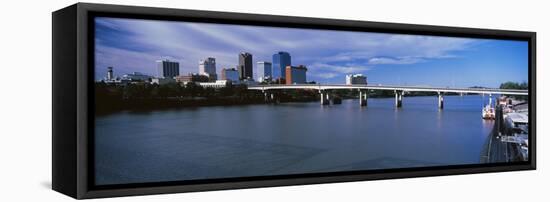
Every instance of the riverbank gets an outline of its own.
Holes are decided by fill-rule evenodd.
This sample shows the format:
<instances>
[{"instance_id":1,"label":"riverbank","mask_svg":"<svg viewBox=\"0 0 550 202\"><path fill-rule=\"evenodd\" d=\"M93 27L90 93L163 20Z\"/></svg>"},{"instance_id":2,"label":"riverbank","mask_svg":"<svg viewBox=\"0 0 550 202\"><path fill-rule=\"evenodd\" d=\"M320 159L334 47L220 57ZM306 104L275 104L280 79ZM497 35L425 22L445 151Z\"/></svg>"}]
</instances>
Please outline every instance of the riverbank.
<instances>
[{"instance_id":1,"label":"riverbank","mask_svg":"<svg viewBox=\"0 0 550 202\"><path fill-rule=\"evenodd\" d=\"M496 105L495 110L495 115L494 126L486 142L480 161L482 163L502 163L511 162L528 161L528 155L522 153L522 149L523 143L517 140L517 134L514 133L514 126L511 126L510 123L506 123L504 110L505 106L500 105ZM521 107L515 106L511 109L515 111Z\"/></svg>"},{"instance_id":2,"label":"riverbank","mask_svg":"<svg viewBox=\"0 0 550 202\"><path fill-rule=\"evenodd\" d=\"M96 115L106 115L122 111L142 111L165 110L184 108L204 107L215 106L236 106L243 105L266 104L266 102L263 96L245 97L247 98L232 96L234 97L176 97L152 99L110 99L100 98L96 99L95 110ZM273 102L280 103L285 103L294 102L298 103L303 102L310 102L319 101L314 97L293 97L286 95L278 95L277 99Z\"/></svg>"},{"instance_id":3,"label":"riverbank","mask_svg":"<svg viewBox=\"0 0 550 202\"><path fill-rule=\"evenodd\" d=\"M144 111L165 110L185 108L205 107L218 106L238 106L245 105L268 104L294 103L315 102L319 102L319 96L316 92L307 90L298 92L294 91L281 91L274 94L274 99L266 99L263 94L256 92L252 92L244 96L220 96L198 97L186 97L182 96L178 97L154 98L123 98L115 96L96 95L95 112L97 116L106 115L123 111ZM332 99L352 100L359 99L357 95L340 95L336 93L332 94ZM389 96L380 95L372 96L368 95L370 99L376 99L393 98L394 96ZM406 95L412 97L429 97L433 95L416 94ZM458 96L456 95L448 95L451 96Z\"/></svg>"},{"instance_id":4,"label":"riverbank","mask_svg":"<svg viewBox=\"0 0 550 202\"><path fill-rule=\"evenodd\" d=\"M221 88L204 88L191 82L184 85L174 83L161 85L151 84L140 84L114 85L100 82L95 84L95 111L96 115L100 115L114 113L121 111L136 111L159 110L190 107L217 106L228 106L257 104L266 103L266 96L261 92L248 90L246 85L231 85ZM274 99L269 101L278 103L291 102L307 102L317 100L317 92L309 90L295 90L293 91L281 91L275 92Z\"/></svg>"},{"instance_id":5,"label":"riverbank","mask_svg":"<svg viewBox=\"0 0 550 202\"><path fill-rule=\"evenodd\" d=\"M142 111L161 110L192 107L221 106L249 105L253 104L272 103L307 102L319 101L319 94L317 90L303 89L269 91L268 97L260 91L250 91L243 85L228 86L223 88L204 88L193 83L189 83L184 86L177 84L165 84L161 85L143 84L113 85L104 83L95 83L95 111L96 115L102 115L114 113L121 111ZM331 90L331 98L342 99L358 99L359 93L353 90ZM373 91L369 93L369 98L391 98L395 96L393 92L389 91ZM426 96L437 96L432 92L412 92L405 95L409 97Z\"/></svg>"}]
</instances>

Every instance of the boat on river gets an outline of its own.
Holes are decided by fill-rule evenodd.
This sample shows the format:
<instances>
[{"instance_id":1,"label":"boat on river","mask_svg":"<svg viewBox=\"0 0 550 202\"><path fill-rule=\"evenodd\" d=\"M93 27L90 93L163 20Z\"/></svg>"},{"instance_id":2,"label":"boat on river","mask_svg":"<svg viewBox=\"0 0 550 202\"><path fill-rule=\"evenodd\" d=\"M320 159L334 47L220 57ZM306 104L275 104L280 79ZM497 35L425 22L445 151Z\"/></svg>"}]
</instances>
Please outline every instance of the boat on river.
<instances>
[{"instance_id":1,"label":"boat on river","mask_svg":"<svg viewBox=\"0 0 550 202\"><path fill-rule=\"evenodd\" d=\"M492 100L493 99L489 98L489 103L482 108L482 118L485 119L490 119L494 120L495 118L495 109L492 105Z\"/></svg>"}]
</instances>

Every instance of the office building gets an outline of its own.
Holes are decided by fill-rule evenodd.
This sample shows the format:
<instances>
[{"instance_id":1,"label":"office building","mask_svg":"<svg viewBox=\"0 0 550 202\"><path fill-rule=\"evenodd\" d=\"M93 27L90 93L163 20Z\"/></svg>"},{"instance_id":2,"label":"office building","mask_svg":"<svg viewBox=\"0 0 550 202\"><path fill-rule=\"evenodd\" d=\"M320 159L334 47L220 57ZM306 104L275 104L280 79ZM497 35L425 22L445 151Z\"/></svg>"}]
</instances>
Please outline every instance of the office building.
<instances>
[{"instance_id":1,"label":"office building","mask_svg":"<svg viewBox=\"0 0 550 202\"><path fill-rule=\"evenodd\" d=\"M302 84L306 83L306 75L307 69L304 65L301 65L297 66L287 66L285 69L285 80L286 84Z\"/></svg>"},{"instance_id":2,"label":"office building","mask_svg":"<svg viewBox=\"0 0 550 202\"><path fill-rule=\"evenodd\" d=\"M365 76L361 74L348 74L350 75L346 75L346 85L358 84L362 84L366 85L367 84L367 80L366 76Z\"/></svg>"},{"instance_id":3,"label":"office building","mask_svg":"<svg viewBox=\"0 0 550 202\"><path fill-rule=\"evenodd\" d=\"M285 76L286 67L291 65L291 57L289 53L280 51L272 56L272 78L275 80L283 78L284 80Z\"/></svg>"},{"instance_id":4,"label":"office building","mask_svg":"<svg viewBox=\"0 0 550 202\"><path fill-rule=\"evenodd\" d=\"M239 74L241 80L247 79L251 79L253 78L252 63L252 55L249 53L245 52L241 52L239 55L239 64L238 68Z\"/></svg>"},{"instance_id":5,"label":"office building","mask_svg":"<svg viewBox=\"0 0 550 202\"><path fill-rule=\"evenodd\" d=\"M107 76L106 80L111 81L115 79L114 76L113 67L108 67Z\"/></svg>"},{"instance_id":6,"label":"office building","mask_svg":"<svg viewBox=\"0 0 550 202\"><path fill-rule=\"evenodd\" d=\"M123 80L120 79L122 78L116 77L114 75L114 68L112 67L108 67L107 74L107 75L103 80L102 78L102 82L110 84L123 84ZM129 80L124 80L125 83L129 83L131 81Z\"/></svg>"},{"instance_id":7,"label":"office building","mask_svg":"<svg viewBox=\"0 0 550 202\"><path fill-rule=\"evenodd\" d=\"M255 72L258 72L258 81L270 80L272 77L272 64L269 62L263 61L259 61L261 62L257 62L257 71Z\"/></svg>"},{"instance_id":8,"label":"office building","mask_svg":"<svg viewBox=\"0 0 550 202\"><path fill-rule=\"evenodd\" d=\"M200 60L199 63L199 74L201 75L205 75L209 77L209 79L213 81L217 79L216 70L216 63L215 58L211 57L209 57L204 60Z\"/></svg>"},{"instance_id":9,"label":"office building","mask_svg":"<svg viewBox=\"0 0 550 202\"><path fill-rule=\"evenodd\" d=\"M179 76L179 63L177 62L170 61L166 59L167 60L158 60L157 63L157 77L160 78L172 78L178 76Z\"/></svg>"},{"instance_id":10,"label":"office building","mask_svg":"<svg viewBox=\"0 0 550 202\"><path fill-rule=\"evenodd\" d=\"M221 72L221 79L224 80L228 80L234 83L239 81L239 72L234 68L223 68Z\"/></svg>"}]
</instances>

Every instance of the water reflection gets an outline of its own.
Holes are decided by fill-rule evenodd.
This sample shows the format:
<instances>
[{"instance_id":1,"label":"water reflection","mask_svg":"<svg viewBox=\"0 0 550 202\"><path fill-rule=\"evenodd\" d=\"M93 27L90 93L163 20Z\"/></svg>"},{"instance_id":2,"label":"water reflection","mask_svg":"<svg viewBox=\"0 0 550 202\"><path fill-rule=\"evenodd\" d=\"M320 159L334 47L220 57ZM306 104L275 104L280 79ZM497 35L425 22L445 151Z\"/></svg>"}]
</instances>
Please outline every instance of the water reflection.
<instances>
[{"instance_id":1,"label":"water reflection","mask_svg":"<svg viewBox=\"0 0 550 202\"><path fill-rule=\"evenodd\" d=\"M436 98L431 97L404 97L402 109L395 109L394 98L380 99L369 98L367 107L360 107L357 100L343 100L341 105L321 105L317 102L213 107L145 112L124 112L96 118L96 181L100 184L132 183L230 177L356 170L479 163L479 156L486 138L494 123L481 121L480 111L483 100L480 96L446 96L444 110L438 110Z\"/></svg>"}]
</instances>

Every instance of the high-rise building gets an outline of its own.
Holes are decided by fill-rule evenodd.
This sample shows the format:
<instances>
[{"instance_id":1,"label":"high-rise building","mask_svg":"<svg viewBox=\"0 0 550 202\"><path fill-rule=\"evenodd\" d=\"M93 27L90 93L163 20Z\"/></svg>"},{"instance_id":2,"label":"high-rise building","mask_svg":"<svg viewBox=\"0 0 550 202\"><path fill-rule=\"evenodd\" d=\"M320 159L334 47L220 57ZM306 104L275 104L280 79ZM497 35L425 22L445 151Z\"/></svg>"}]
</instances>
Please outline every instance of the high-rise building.
<instances>
[{"instance_id":1,"label":"high-rise building","mask_svg":"<svg viewBox=\"0 0 550 202\"><path fill-rule=\"evenodd\" d=\"M294 66L290 66L290 65L285 68L285 78L286 84L302 84L307 82L306 79L306 75L307 69L304 65Z\"/></svg>"},{"instance_id":2,"label":"high-rise building","mask_svg":"<svg viewBox=\"0 0 550 202\"><path fill-rule=\"evenodd\" d=\"M366 76L365 76L361 74L348 74L350 75L346 75L346 85L359 84L367 84L367 80Z\"/></svg>"},{"instance_id":3,"label":"high-rise building","mask_svg":"<svg viewBox=\"0 0 550 202\"><path fill-rule=\"evenodd\" d=\"M284 79L285 77L285 72L286 67L291 65L291 58L290 54L286 52L281 51L273 55L272 60L272 78L275 79Z\"/></svg>"},{"instance_id":4,"label":"high-rise building","mask_svg":"<svg viewBox=\"0 0 550 202\"><path fill-rule=\"evenodd\" d=\"M221 79L224 80L228 80L235 83L239 81L239 72L234 68L223 68L221 72Z\"/></svg>"},{"instance_id":5,"label":"high-rise building","mask_svg":"<svg viewBox=\"0 0 550 202\"><path fill-rule=\"evenodd\" d=\"M239 55L239 64L238 68L239 74L241 80L245 79L249 79L253 78L252 63L252 55L249 53L245 52L241 52Z\"/></svg>"},{"instance_id":6,"label":"high-rise building","mask_svg":"<svg viewBox=\"0 0 550 202\"><path fill-rule=\"evenodd\" d=\"M114 80L114 78L113 67L108 67L107 76L107 80L110 81Z\"/></svg>"},{"instance_id":7,"label":"high-rise building","mask_svg":"<svg viewBox=\"0 0 550 202\"><path fill-rule=\"evenodd\" d=\"M175 77L179 75L179 63L177 62L170 61L166 59L167 60L158 60L157 63L157 77L160 78L171 78Z\"/></svg>"},{"instance_id":8,"label":"high-rise building","mask_svg":"<svg viewBox=\"0 0 550 202\"><path fill-rule=\"evenodd\" d=\"M211 57L209 57L204 60L200 60L199 63L199 74L208 76L210 79L211 80L215 80L217 79L216 70L216 63L215 58Z\"/></svg>"},{"instance_id":9,"label":"high-rise building","mask_svg":"<svg viewBox=\"0 0 550 202\"><path fill-rule=\"evenodd\" d=\"M261 62L257 62L257 66L258 78L259 76L258 80L262 80L271 79L272 77L272 64L269 62L263 61L259 61Z\"/></svg>"}]
</instances>

